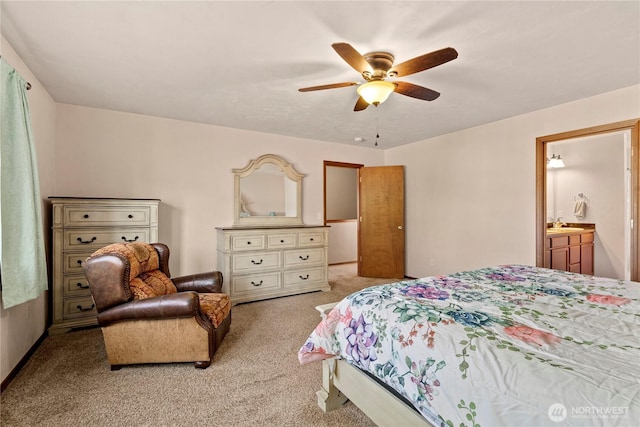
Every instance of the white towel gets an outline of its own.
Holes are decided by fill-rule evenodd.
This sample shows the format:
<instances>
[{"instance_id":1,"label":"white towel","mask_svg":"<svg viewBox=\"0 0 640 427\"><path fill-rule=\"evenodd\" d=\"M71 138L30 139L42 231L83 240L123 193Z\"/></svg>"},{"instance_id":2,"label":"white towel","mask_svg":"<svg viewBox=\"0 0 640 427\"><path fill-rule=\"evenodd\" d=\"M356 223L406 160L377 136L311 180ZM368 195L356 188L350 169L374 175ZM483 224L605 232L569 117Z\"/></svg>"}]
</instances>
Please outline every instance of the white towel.
<instances>
[{"instance_id":1,"label":"white towel","mask_svg":"<svg viewBox=\"0 0 640 427\"><path fill-rule=\"evenodd\" d=\"M586 202L583 200L579 200L575 203L574 212L574 216L575 216L580 219L584 218L585 214L586 206Z\"/></svg>"}]
</instances>

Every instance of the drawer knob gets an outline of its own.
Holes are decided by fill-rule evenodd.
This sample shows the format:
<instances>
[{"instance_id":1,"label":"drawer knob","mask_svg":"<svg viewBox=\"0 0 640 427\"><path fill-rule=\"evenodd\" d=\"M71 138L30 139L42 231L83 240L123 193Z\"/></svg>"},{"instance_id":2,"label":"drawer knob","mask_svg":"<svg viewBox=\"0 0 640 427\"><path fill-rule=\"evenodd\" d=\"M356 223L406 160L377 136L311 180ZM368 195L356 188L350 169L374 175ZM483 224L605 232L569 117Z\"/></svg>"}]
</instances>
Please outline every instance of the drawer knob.
<instances>
[{"instance_id":1,"label":"drawer knob","mask_svg":"<svg viewBox=\"0 0 640 427\"><path fill-rule=\"evenodd\" d=\"M88 219L89 217L89 215L88 214L84 214L83 217L83 218Z\"/></svg>"},{"instance_id":2,"label":"drawer knob","mask_svg":"<svg viewBox=\"0 0 640 427\"><path fill-rule=\"evenodd\" d=\"M91 240L85 241L81 239L83 238L79 237L78 236L77 241L81 243L82 244L89 244L94 242L97 238L95 236L90 239Z\"/></svg>"},{"instance_id":3,"label":"drawer knob","mask_svg":"<svg viewBox=\"0 0 640 427\"><path fill-rule=\"evenodd\" d=\"M77 262L78 265L82 265L82 260L80 259L78 259Z\"/></svg>"},{"instance_id":4,"label":"drawer knob","mask_svg":"<svg viewBox=\"0 0 640 427\"><path fill-rule=\"evenodd\" d=\"M81 289L89 289L89 286L88 285L84 285L80 282L76 283L76 286L80 288Z\"/></svg>"},{"instance_id":5,"label":"drawer knob","mask_svg":"<svg viewBox=\"0 0 640 427\"><path fill-rule=\"evenodd\" d=\"M91 306L87 308L88 307L84 307L81 305L77 305L76 308L80 311L90 311L94 309L95 305L96 304L92 304Z\"/></svg>"},{"instance_id":6,"label":"drawer knob","mask_svg":"<svg viewBox=\"0 0 640 427\"><path fill-rule=\"evenodd\" d=\"M251 245L251 241L247 241L247 245Z\"/></svg>"},{"instance_id":7,"label":"drawer knob","mask_svg":"<svg viewBox=\"0 0 640 427\"><path fill-rule=\"evenodd\" d=\"M310 241L314 241L314 238L310 238Z\"/></svg>"},{"instance_id":8,"label":"drawer knob","mask_svg":"<svg viewBox=\"0 0 640 427\"><path fill-rule=\"evenodd\" d=\"M261 260L257 262L255 260L251 260L252 264L257 265L259 265L263 263L263 259L259 259Z\"/></svg>"},{"instance_id":9,"label":"drawer knob","mask_svg":"<svg viewBox=\"0 0 640 427\"><path fill-rule=\"evenodd\" d=\"M309 278L309 274L308 274L304 277L301 275L299 275L299 278L302 280L307 280Z\"/></svg>"},{"instance_id":10,"label":"drawer knob","mask_svg":"<svg viewBox=\"0 0 640 427\"><path fill-rule=\"evenodd\" d=\"M128 216L129 219L132 219L133 217L132 213L131 215L130 213Z\"/></svg>"},{"instance_id":11,"label":"drawer knob","mask_svg":"<svg viewBox=\"0 0 640 427\"><path fill-rule=\"evenodd\" d=\"M126 242L134 242L138 240L139 236L135 236L135 238L133 239L128 239L124 236L122 236L121 239Z\"/></svg>"},{"instance_id":12,"label":"drawer knob","mask_svg":"<svg viewBox=\"0 0 640 427\"><path fill-rule=\"evenodd\" d=\"M258 283L253 282L255 281L251 281L251 283L252 285L258 287L256 286L261 286L263 284L263 280L262 280Z\"/></svg>"},{"instance_id":13,"label":"drawer knob","mask_svg":"<svg viewBox=\"0 0 640 427\"><path fill-rule=\"evenodd\" d=\"M281 238L280 243L284 243L284 240L282 239Z\"/></svg>"},{"instance_id":14,"label":"drawer knob","mask_svg":"<svg viewBox=\"0 0 640 427\"><path fill-rule=\"evenodd\" d=\"M309 255L304 256L306 257L300 256L299 255L299 259L304 261L309 259Z\"/></svg>"}]
</instances>

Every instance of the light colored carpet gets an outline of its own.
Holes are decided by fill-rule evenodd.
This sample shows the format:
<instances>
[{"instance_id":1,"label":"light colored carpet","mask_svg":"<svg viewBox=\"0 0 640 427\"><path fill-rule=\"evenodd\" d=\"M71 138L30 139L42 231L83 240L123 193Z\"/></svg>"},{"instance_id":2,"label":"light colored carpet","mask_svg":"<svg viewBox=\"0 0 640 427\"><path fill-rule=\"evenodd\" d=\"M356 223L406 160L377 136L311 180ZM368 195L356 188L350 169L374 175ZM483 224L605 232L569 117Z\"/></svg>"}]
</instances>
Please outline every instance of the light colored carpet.
<instances>
[{"instance_id":1,"label":"light colored carpet","mask_svg":"<svg viewBox=\"0 0 640 427\"><path fill-rule=\"evenodd\" d=\"M211 366L206 370L195 369L192 363L127 366L118 371L109 371L100 329L96 328L76 331L47 338L1 396L0 425L5 426L240 426L374 426L372 422L350 402L338 410L326 414L317 406L315 393L321 386L321 363L299 366L297 352L320 319L315 306L340 300L345 296L365 287L393 281L389 279L368 279L355 276L355 263L330 267L331 290L238 305L233 308L231 329L217 353Z\"/></svg>"}]
</instances>

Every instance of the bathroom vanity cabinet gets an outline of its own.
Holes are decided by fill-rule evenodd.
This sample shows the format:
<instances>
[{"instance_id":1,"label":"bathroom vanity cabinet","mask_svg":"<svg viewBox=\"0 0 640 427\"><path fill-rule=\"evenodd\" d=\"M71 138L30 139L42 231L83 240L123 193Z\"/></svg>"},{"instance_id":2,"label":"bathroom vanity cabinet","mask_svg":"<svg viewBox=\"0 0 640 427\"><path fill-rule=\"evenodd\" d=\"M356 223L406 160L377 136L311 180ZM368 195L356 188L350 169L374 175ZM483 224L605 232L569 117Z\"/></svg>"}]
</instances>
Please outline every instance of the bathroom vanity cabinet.
<instances>
[{"instance_id":1,"label":"bathroom vanity cabinet","mask_svg":"<svg viewBox=\"0 0 640 427\"><path fill-rule=\"evenodd\" d=\"M594 275L594 230L585 229L580 231L575 231L548 233L545 240L545 267L548 268L590 275Z\"/></svg>"}]
</instances>

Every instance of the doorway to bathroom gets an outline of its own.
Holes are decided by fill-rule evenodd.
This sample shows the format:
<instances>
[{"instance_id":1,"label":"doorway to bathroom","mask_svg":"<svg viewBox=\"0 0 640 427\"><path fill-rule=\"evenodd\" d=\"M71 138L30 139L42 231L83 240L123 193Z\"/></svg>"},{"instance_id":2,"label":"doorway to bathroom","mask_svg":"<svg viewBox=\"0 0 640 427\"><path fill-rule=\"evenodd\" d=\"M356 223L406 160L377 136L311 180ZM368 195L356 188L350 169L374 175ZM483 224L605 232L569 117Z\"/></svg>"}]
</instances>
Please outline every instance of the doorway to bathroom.
<instances>
[{"instance_id":1,"label":"doorway to bathroom","mask_svg":"<svg viewBox=\"0 0 640 427\"><path fill-rule=\"evenodd\" d=\"M537 265L543 266L544 254L545 231L548 221L595 224L594 259L594 275L629 280L638 280L639 253L638 249L639 233L634 226L639 214L638 201L639 196L638 175L638 130L640 119L621 122L537 138ZM548 159L561 158L564 164L562 168L549 168Z\"/></svg>"}]
</instances>

